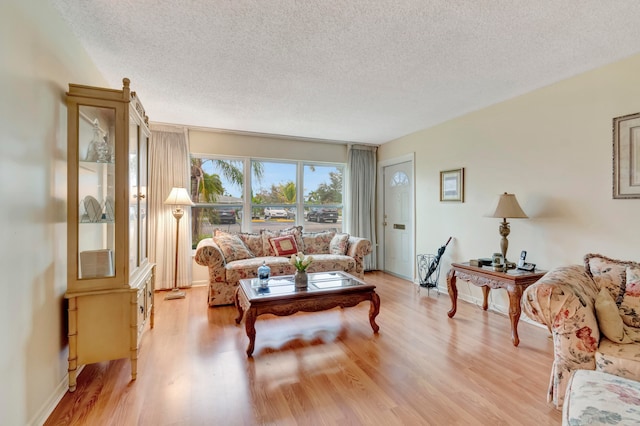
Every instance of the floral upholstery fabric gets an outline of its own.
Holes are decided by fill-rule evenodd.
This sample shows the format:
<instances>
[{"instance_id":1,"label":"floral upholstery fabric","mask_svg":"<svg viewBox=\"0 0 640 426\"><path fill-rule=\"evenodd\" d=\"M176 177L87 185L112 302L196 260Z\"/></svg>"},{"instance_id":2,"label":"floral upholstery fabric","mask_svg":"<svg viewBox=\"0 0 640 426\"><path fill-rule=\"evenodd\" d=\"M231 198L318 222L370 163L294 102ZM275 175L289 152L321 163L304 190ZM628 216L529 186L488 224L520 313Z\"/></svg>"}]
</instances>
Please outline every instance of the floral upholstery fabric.
<instances>
[{"instance_id":1,"label":"floral upholstery fabric","mask_svg":"<svg viewBox=\"0 0 640 426\"><path fill-rule=\"evenodd\" d=\"M568 380L573 370L580 369L595 370L595 353L600 335L595 313L594 303L598 290L594 282L580 265L555 268L534 284L526 288L523 294L522 303L523 312L532 319L547 326L553 337L554 354L547 400L553 403L559 409L562 405Z\"/></svg>"},{"instance_id":2,"label":"floral upholstery fabric","mask_svg":"<svg viewBox=\"0 0 640 426\"><path fill-rule=\"evenodd\" d=\"M225 261L230 262L236 260L240 260L254 257L253 253L247 248L238 236L229 234L220 234L213 237L214 241L222 251Z\"/></svg>"},{"instance_id":3,"label":"floral upholstery fabric","mask_svg":"<svg viewBox=\"0 0 640 426\"><path fill-rule=\"evenodd\" d=\"M640 267L639 263L628 261L623 261L609 258L599 254L587 254L584 259L586 272L590 275L597 285L598 289L603 287L607 288L618 305L621 303L625 288L627 266Z\"/></svg>"},{"instance_id":4,"label":"floral upholstery fabric","mask_svg":"<svg viewBox=\"0 0 640 426\"><path fill-rule=\"evenodd\" d=\"M329 249L329 253L332 254L345 255L347 251L348 247L349 234L340 233L335 234L330 242Z\"/></svg>"},{"instance_id":5,"label":"floral upholstery fabric","mask_svg":"<svg viewBox=\"0 0 640 426\"><path fill-rule=\"evenodd\" d=\"M619 304L624 294L627 265L634 263L617 261L599 255L588 254L585 258L585 266L576 265L557 268L549 272L537 282L524 290L522 301L523 312L532 319L546 326L552 334L554 346L554 357L547 399L558 408L562 406L568 382L572 372L579 369L604 371L625 377L634 377L640 380L640 367L635 364L640 363L640 329L626 326L625 331L634 342L629 344L615 343L601 335L595 308L595 301L601 288L606 289Z\"/></svg>"},{"instance_id":6,"label":"floral upholstery fabric","mask_svg":"<svg viewBox=\"0 0 640 426\"><path fill-rule=\"evenodd\" d=\"M630 267L626 267L624 292L620 306L620 313L623 321L626 324L633 327L640 327L640 267Z\"/></svg>"},{"instance_id":7,"label":"floral upholstery fabric","mask_svg":"<svg viewBox=\"0 0 640 426\"><path fill-rule=\"evenodd\" d=\"M627 333L617 305L606 288L602 288L599 292L595 302L596 315L600 331L608 339L617 343L633 343L633 341Z\"/></svg>"},{"instance_id":8,"label":"floral upholstery fabric","mask_svg":"<svg viewBox=\"0 0 640 426\"><path fill-rule=\"evenodd\" d=\"M621 344L615 343L606 338L603 338L596 353L596 370L612 374L634 380L640 381L640 344L636 343L632 344ZM636 330L636 338L638 337Z\"/></svg>"},{"instance_id":9,"label":"floral upholstery fabric","mask_svg":"<svg viewBox=\"0 0 640 426\"><path fill-rule=\"evenodd\" d=\"M259 257L264 256L262 235L259 233L237 233L238 238L240 238L247 248L252 252L254 256ZM214 235L223 234L229 234L228 232L216 229Z\"/></svg>"},{"instance_id":10,"label":"floral upholstery fabric","mask_svg":"<svg viewBox=\"0 0 640 426\"><path fill-rule=\"evenodd\" d=\"M599 425L640 425L640 382L597 371L577 370L572 376L568 384L566 395L566 402L563 408L562 424L566 426Z\"/></svg>"},{"instance_id":11,"label":"floral upholstery fabric","mask_svg":"<svg viewBox=\"0 0 640 426\"><path fill-rule=\"evenodd\" d=\"M257 273L257 268L265 261L271 269L271 276L290 275L295 274L295 267L289 263L289 257L259 256L252 258L225 262L224 254L211 237L199 242L196 250L195 261L200 265L207 266L209 271L209 306L233 304L235 292L240 279L255 277ZM371 252L371 242L363 238L349 236L346 255L320 254L313 254L314 262L308 267L308 272L321 272L337 270L344 271L362 279L364 275L364 257Z\"/></svg>"},{"instance_id":12,"label":"floral upholstery fabric","mask_svg":"<svg viewBox=\"0 0 640 426\"><path fill-rule=\"evenodd\" d=\"M322 231L324 232L312 233L303 233L302 238L304 246L304 254L325 254L330 253L330 245L335 233L334 231Z\"/></svg>"}]
</instances>

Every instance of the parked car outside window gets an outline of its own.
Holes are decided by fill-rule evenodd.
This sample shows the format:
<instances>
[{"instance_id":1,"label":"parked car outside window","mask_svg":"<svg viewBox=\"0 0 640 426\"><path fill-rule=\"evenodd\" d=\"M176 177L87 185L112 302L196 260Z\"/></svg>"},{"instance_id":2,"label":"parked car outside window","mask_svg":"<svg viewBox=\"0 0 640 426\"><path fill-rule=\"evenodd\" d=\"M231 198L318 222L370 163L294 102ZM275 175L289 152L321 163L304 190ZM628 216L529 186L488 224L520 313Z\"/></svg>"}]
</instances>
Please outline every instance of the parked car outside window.
<instances>
[{"instance_id":1,"label":"parked car outside window","mask_svg":"<svg viewBox=\"0 0 640 426\"><path fill-rule=\"evenodd\" d=\"M324 222L331 222L336 223L338 219L338 209L331 207L314 207L310 209L307 215L308 221L321 223Z\"/></svg>"},{"instance_id":2,"label":"parked car outside window","mask_svg":"<svg viewBox=\"0 0 640 426\"><path fill-rule=\"evenodd\" d=\"M236 214L234 209L230 208L220 208L213 211L214 215L214 223L221 224L236 224Z\"/></svg>"},{"instance_id":3,"label":"parked car outside window","mask_svg":"<svg viewBox=\"0 0 640 426\"><path fill-rule=\"evenodd\" d=\"M265 219L286 219L288 218L288 214L286 210L277 208L266 208L265 211Z\"/></svg>"}]
</instances>

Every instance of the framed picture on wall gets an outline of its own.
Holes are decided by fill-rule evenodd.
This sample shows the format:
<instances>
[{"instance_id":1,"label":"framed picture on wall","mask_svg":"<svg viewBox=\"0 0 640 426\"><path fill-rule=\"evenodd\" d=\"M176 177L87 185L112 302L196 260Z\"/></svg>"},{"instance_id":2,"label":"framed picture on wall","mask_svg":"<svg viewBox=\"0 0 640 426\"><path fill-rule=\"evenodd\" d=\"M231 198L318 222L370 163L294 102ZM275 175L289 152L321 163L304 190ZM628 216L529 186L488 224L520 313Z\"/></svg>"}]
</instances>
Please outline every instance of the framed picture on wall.
<instances>
[{"instance_id":1,"label":"framed picture on wall","mask_svg":"<svg viewBox=\"0 0 640 426\"><path fill-rule=\"evenodd\" d=\"M440 172L440 201L464 202L464 167L459 169L449 170Z\"/></svg>"},{"instance_id":2,"label":"framed picture on wall","mask_svg":"<svg viewBox=\"0 0 640 426\"><path fill-rule=\"evenodd\" d=\"M640 198L640 113L613 118L613 199L619 199Z\"/></svg>"}]
</instances>

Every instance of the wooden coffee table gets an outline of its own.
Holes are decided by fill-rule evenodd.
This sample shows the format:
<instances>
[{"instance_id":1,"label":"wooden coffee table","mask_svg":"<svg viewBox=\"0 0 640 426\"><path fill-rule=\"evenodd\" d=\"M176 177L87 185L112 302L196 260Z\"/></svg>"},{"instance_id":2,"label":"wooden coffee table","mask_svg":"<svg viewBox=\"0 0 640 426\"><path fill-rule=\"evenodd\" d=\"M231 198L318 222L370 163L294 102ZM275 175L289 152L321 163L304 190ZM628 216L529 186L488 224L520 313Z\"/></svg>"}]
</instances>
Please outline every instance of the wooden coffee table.
<instances>
[{"instance_id":1,"label":"wooden coffee table","mask_svg":"<svg viewBox=\"0 0 640 426\"><path fill-rule=\"evenodd\" d=\"M369 321L374 333L378 333L379 327L375 321L380 309L380 298L375 292L375 286L367 283L345 272L332 272L310 273L308 279L308 288L303 290L297 290L294 285L294 276L271 277L266 288L261 288L258 278L241 280L235 294L235 304L238 310L237 325L245 318L245 327L249 342L246 353L251 357L254 350L256 333L255 322L258 316L264 314L272 314L280 316L287 316L301 311L308 312L314 312L326 310L336 307L352 307L365 300L370 300Z\"/></svg>"}]
</instances>

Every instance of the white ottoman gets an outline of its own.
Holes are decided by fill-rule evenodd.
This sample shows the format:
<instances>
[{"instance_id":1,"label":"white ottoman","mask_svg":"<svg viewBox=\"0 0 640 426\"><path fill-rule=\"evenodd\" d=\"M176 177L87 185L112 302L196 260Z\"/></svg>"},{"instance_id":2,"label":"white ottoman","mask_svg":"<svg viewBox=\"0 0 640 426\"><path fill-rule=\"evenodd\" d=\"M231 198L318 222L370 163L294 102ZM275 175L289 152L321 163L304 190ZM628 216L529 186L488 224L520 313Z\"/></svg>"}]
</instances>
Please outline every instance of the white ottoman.
<instances>
[{"instance_id":1,"label":"white ottoman","mask_svg":"<svg viewBox=\"0 0 640 426\"><path fill-rule=\"evenodd\" d=\"M563 425L571 426L588 425L640 425L640 382L593 370L576 370L570 379L568 384L563 407Z\"/></svg>"}]
</instances>

